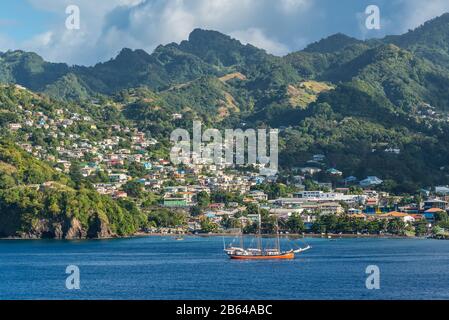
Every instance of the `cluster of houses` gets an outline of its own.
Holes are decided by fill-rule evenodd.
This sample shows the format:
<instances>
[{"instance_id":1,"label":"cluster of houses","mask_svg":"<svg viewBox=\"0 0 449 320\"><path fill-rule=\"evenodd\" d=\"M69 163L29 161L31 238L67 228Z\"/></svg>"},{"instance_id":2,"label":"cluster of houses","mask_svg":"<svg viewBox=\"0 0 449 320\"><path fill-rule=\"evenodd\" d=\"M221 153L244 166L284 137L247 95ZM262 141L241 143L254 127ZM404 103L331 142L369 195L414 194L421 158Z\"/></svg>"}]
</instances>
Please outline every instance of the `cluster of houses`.
<instances>
[{"instance_id":1,"label":"cluster of houses","mask_svg":"<svg viewBox=\"0 0 449 320\"><path fill-rule=\"evenodd\" d=\"M247 209L248 203L256 204L262 209L268 210L270 214L275 215L280 219L287 219L294 214L299 214L309 228L320 215L346 215L352 218L367 221L377 219L399 219L410 225L418 221L425 221L431 226L435 221L435 214L449 210L449 187L437 187L432 196L428 195L427 200L417 204L405 206L398 205L402 197L392 197L387 193L365 188L362 193L352 194L349 188L336 188L329 192L321 191L301 191L291 194L287 197L271 199L262 190L257 190L257 186L264 182L261 178L242 175L239 181L251 190L241 193L243 197L243 203L212 203L204 211L202 217L190 217L189 228L190 232L200 231L200 218L207 218L220 226L225 219L238 217L244 226L258 220L258 215L242 215ZM218 187L209 179L204 176L199 185L168 187L164 188L164 193L162 205L169 208L188 208L196 205L196 195L200 192L210 193ZM229 175L228 179L235 179Z\"/></svg>"},{"instance_id":2,"label":"cluster of houses","mask_svg":"<svg viewBox=\"0 0 449 320\"><path fill-rule=\"evenodd\" d=\"M204 216L219 225L227 218L233 218L237 216L244 226L252 223L258 220L258 215L241 215L247 208L245 203L258 203L261 209L269 210L270 214L275 215L280 219L287 220L290 216L297 214L302 218L307 228L311 227L318 217L322 215L346 215L351 218L366 221L399 219L410 226L419 221L425 221L429 228L435 223L435 215L441 212L449 212L449 194L442 197L432 197L419 204L408 206L389 205L391 198L388 194L371 190L365 190L361 195L352 195L341 191L340 192L304 191L296 193L290 197L268 200L268 196L261 191L252 191L246 195L243 206L237 203L230 203L226 205L222 203L213 203L204 211ZM189 222L189 228L191 232L200 231L199 218L191 218ZM186 202L171 202L175 206L187 205ZM191 191L188 197L195 199ZM192 201L191 205L196 204Z\"/></svg>"},{"instance_id":3,"label":"cluster of houses","mask_svg":"<svg viewBox=\"0 0 449 320\"><path fill-rule=\"evenodd\" d=\"M163 167L170 163L164 160L158 161L151 161L148 155L147 148L158 143L155 139L147 138L145 134L136 129L118 125L111 126L108 131L108 137L99 140L91 139L90 135L79 133L79 127L87 128L93 132L98 128L91 117L73 112L66 109L58 109L47 112L32 104L27 107L17 105L17 110L21 120L20 122L8 124L8 129L13 132L24 133L24 142L18 143L20 147L37 158L53 163L56 170L66 173L70 172L74 160L81 165L80 172L85 178L94 175L101 171L108 176L108 181L94 185L98 192L120 198L128 196L121 189L124 183L134 178L128 172L125 165L133 162L138 163L148 171L155 170L145 179L145 184L154 189L159 189L162 185L163 179L167 174ZM47 148L36 142L33 136L39 130L44 139L53 139L57 143L51 148Z\"/></svg>"},{"instance_id":4,"label":"cluster of houses","mask_svg":"<svg viewBox=\"0 0 449 320\"><path fill-rule=\"evenodd\" d=\"M360 180L356 177L350 176L343 178L344 173L336 168L327 168L325 164L326 155L319 154L315 154L311 159L307 161L305 166L297 168L294 168L294 170L302 175L300 179L305 177L303 176L308 176L312 177L317 174L323 172L330 176L340 179L341 184L346 186L353 185L357 185L363 188L372 188L382 184L383 180L375 176L369 176L365 178ZM400 154L400 149L390 147L390 148L385 149L385 152L390 153Z\"/></svg>"},{"instance_id":5,"label":"cluster of houses","mask_svg":"<svg viewBox=\"0 0 449 320\"><path fill-rule=\"evenodd\" d=\"M135 181L141 184L144 190L160 195L160 206L167 208L187 211L197 204L197 195L201 192L211 193L218 191L230 192L241 195L244 200L240 203L212 203L202 213L201 217L190 217L188 224L190 232L198 231L201 227L199 219L204 218L221 225L224 219L237 216L245 224L251 223L259 217L250 215L242 216L249 204L255 204L281 218L286 219L294 214L299 214L307 225L311 225L319 215L339 215L346 214L357 219L389 219L398 218L409 224L424 219L430 224L434 223L436 213L449 210L449 188L444 186L436 188L432 195L428 194L425 202L411 206L401 207L391 204L391 196L371 189L384 183L379 177L369 176L361 180L352 176L346 177L336 168L328 168L324 165L326 156L320 154L314 155L304 167L296 168L297 174L292 183L298 191L281 198L271 199L257 187L265 182L274 183L278 180L276 176L267 177L250 170L228 170L229 166L196 162L175 167L168 159L150 159L148 149L157 144L156 140L150 138L136 129L114 124L109 130L108 136L98 140L93 140L69 129L73 126L81 124L91 130L96 130L96 123L89 117L58 108L51 117L41 111L31 110L18 106L24 120L19 123L9 123L9 129L16 132L28 128L41 129L46 137L53 138L59 142L51 154L40 145L27 141L20 144L23 149L35 156L54 163L56 169L66 173L70 171L74 161L81 163L80 172L84 177L96 176L100 171L107 180L93 184L98 192L116 198L125 198L129 196L122 187L129 181ZM319 190L306 190L302 183L306 177L311 177L323 171L328 175L339 178L341 188L336 188L330 183L315 182ZM137 176L133 175L128 168L133 162L145 170ZM352 195L349 186L357 186L364 191ZM390 148L384 151L399 154L400 149Z\"/></svg>"}]
</instances>

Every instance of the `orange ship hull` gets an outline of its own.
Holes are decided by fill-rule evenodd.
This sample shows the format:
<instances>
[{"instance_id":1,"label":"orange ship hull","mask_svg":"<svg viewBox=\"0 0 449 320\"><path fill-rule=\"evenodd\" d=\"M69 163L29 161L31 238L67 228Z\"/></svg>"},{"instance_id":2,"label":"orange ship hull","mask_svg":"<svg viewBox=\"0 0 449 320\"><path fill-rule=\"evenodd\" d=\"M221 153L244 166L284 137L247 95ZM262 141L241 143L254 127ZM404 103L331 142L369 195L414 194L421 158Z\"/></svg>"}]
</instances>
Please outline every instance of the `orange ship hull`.
<instances>
[{"instance_id":1,"label":"orange ship hull","mask_svg":"<svg viewBox=\"0 0 449 320\"><path fill-rule=\"evenodd\" d=\"M295 255L292 251L288 253L277 255L258 255L260 256L254 255L234 255L232 254L228 256L232 259L245 260L264 260L283 259L295 259Z\"/></svg>"}]
</instances>

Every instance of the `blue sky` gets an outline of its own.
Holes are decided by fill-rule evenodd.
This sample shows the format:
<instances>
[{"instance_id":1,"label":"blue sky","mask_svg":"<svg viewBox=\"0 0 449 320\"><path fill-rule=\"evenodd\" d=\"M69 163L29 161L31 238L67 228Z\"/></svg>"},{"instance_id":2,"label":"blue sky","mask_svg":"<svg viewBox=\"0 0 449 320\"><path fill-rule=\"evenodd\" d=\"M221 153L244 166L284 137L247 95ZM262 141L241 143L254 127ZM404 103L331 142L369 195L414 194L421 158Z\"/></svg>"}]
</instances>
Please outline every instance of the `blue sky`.
<instances>
[{"instance_id":1,"label":"blue sky","mask_svg":"<svg viewBox=\"0 0 449 320\"><path fill-rule=\"evenodd\" d=\"M37 10L26 1L24 0L18 0L14 1L10 0L5 0L0 2L0 35L6 36L18 42L21 42L31 38L37 34L47 31L51 26L48 21L54 21L57 17L56 15L49 12Z\"/></svg>"},{"instance_id":2,"label":"blue sky","mask_svg":"<svg viewBox=\"0 0 449 320\"><path fill-rule=\"evenodd\" d=\"M246 43L251 43L274 54L281 55L301 49L308 44L335 33L340 32L359 38L381 37L387 34L399 34L418 26L427 20L449 11L449 0L252 0L1 0L0 5L0 51L19 49L36 52L49 61L89 65L112 58L124 47L137 48L151 52L157 45L180 41L187 38L189 33L195 28L213 29L230 35ZM368 30L365 26L365 10L368 5L376 5L380 8L381 18L381 30ZM77 30L69 30L65 27L66 7L73 4L80 7L81 28Z\"/></svg>"}]
</instances>

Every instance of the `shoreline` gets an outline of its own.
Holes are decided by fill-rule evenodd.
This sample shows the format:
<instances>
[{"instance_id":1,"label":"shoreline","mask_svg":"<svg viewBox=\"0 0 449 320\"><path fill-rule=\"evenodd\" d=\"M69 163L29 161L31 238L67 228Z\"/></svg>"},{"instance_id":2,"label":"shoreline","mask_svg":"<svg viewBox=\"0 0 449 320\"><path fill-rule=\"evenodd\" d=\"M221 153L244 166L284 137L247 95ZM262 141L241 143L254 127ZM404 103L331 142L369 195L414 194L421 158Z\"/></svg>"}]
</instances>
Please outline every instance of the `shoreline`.
<instances>
[{"instance_id":1,"label":"shoreline","mask_svg":"<svg viewBox=\"0 0 449 320\"><path fill-rule=\"evenodd\" d=\"M321 234L292 234L281 234L280 237L283 238L291 237L298 238L321 238L328 239L351 238L378 238L401 239L424 239L427 237L409 236L402 236L386 234L382 235L364 234L331 234L331 233L323 235ZM156 237L160 236L177 237L184 237L188 236L199 237L220 237L224 236L233 237L240 236L240 233L201 233L195 234L191 233L181 234L147 233L138 233L130 238L139 237ZM274 235L270 235L261 235L265 238L271 238L276 236ZM245 234L242 236L247 237L255 236L258 234Z\"/></svg>"},{"instance_id":2,"label":"shoreline","mask_svg":"<svg viewBox=\"0 0 449 320\"><path fill-rule=\"evenodd\" d=\"M196 234L190 233L182 234L150 233L139 232L135 234L128 236L102 238L70 239L57 239L35 238L10 237L0 238L0 241L10 240L33 241L91 241L114 240L154 237L171 237L173 238L180 237L178 238L189 237L210 238L215 237L226 237L224 236L233 237L240 236L240 233L214 233L202 234L200 233ZM412 236L382 235L360 234L328 234L324 235L320 234L281 234L280 237L283 238L319 238L331 240L344 239L355 239L359 238L372 239L376 238L381 239L436 239L434 238ZM252 237L257 234L244 234L243 237ZM262 235L262 237L267 238L275 237L275 235Z\"/></svg>"}]
</instances>

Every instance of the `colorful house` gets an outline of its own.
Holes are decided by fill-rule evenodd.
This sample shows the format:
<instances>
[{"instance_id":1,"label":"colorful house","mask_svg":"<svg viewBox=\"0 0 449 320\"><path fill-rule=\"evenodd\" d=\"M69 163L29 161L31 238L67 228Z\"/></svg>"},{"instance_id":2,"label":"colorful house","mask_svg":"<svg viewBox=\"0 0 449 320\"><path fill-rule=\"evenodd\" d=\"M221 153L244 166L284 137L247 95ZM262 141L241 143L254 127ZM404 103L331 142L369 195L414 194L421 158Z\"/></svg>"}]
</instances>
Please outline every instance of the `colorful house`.
<instances>
[{"instance_id":1,"label":"colorful house","mask_svg":"<svg viewBox=\"0 0 449 320\"><path fill-rule=\"evenodd\" d=\"M448 208L448 202L442 200L436 199L432 199L424 202L424 210L435 209L439 209L443 211L447 210Z\"/></svg>"},{"instance_id":2,"label":"colorful house","mask_svg":"<svg viewBox=\"0 0 449 320\"><path fill-rule=\"evenodd\" d=\"M188 206L187 201L187 199L183 198L165 198L163 201L163 206L166 207L186 207Z\"/></svg>"},{"instance_id":3,"label":"colorful house","mask_svg":"<svg viewBox=\"0 0 449 320\"><path fill-rule=\"evenodd\" d=\"M445 211L439 208L430 208L424 212L424 216L426 220L430 223L436 222L435 221L435 214L438 213L443 212Z\"/></svg>"},{"instance_id":4,"label":"colorful house","mask_svg":"<svg viewBox=\"0 0 449 320\"><path fill-rule=\"evenodd\" d=\"M412 216L408 214L400 212L394 211L388 213L379 215L378 217L388 219L393 219L398 218L402 220L404 222L409 224L415 222L415 218Z\"/></svg>"}]
</instances>

